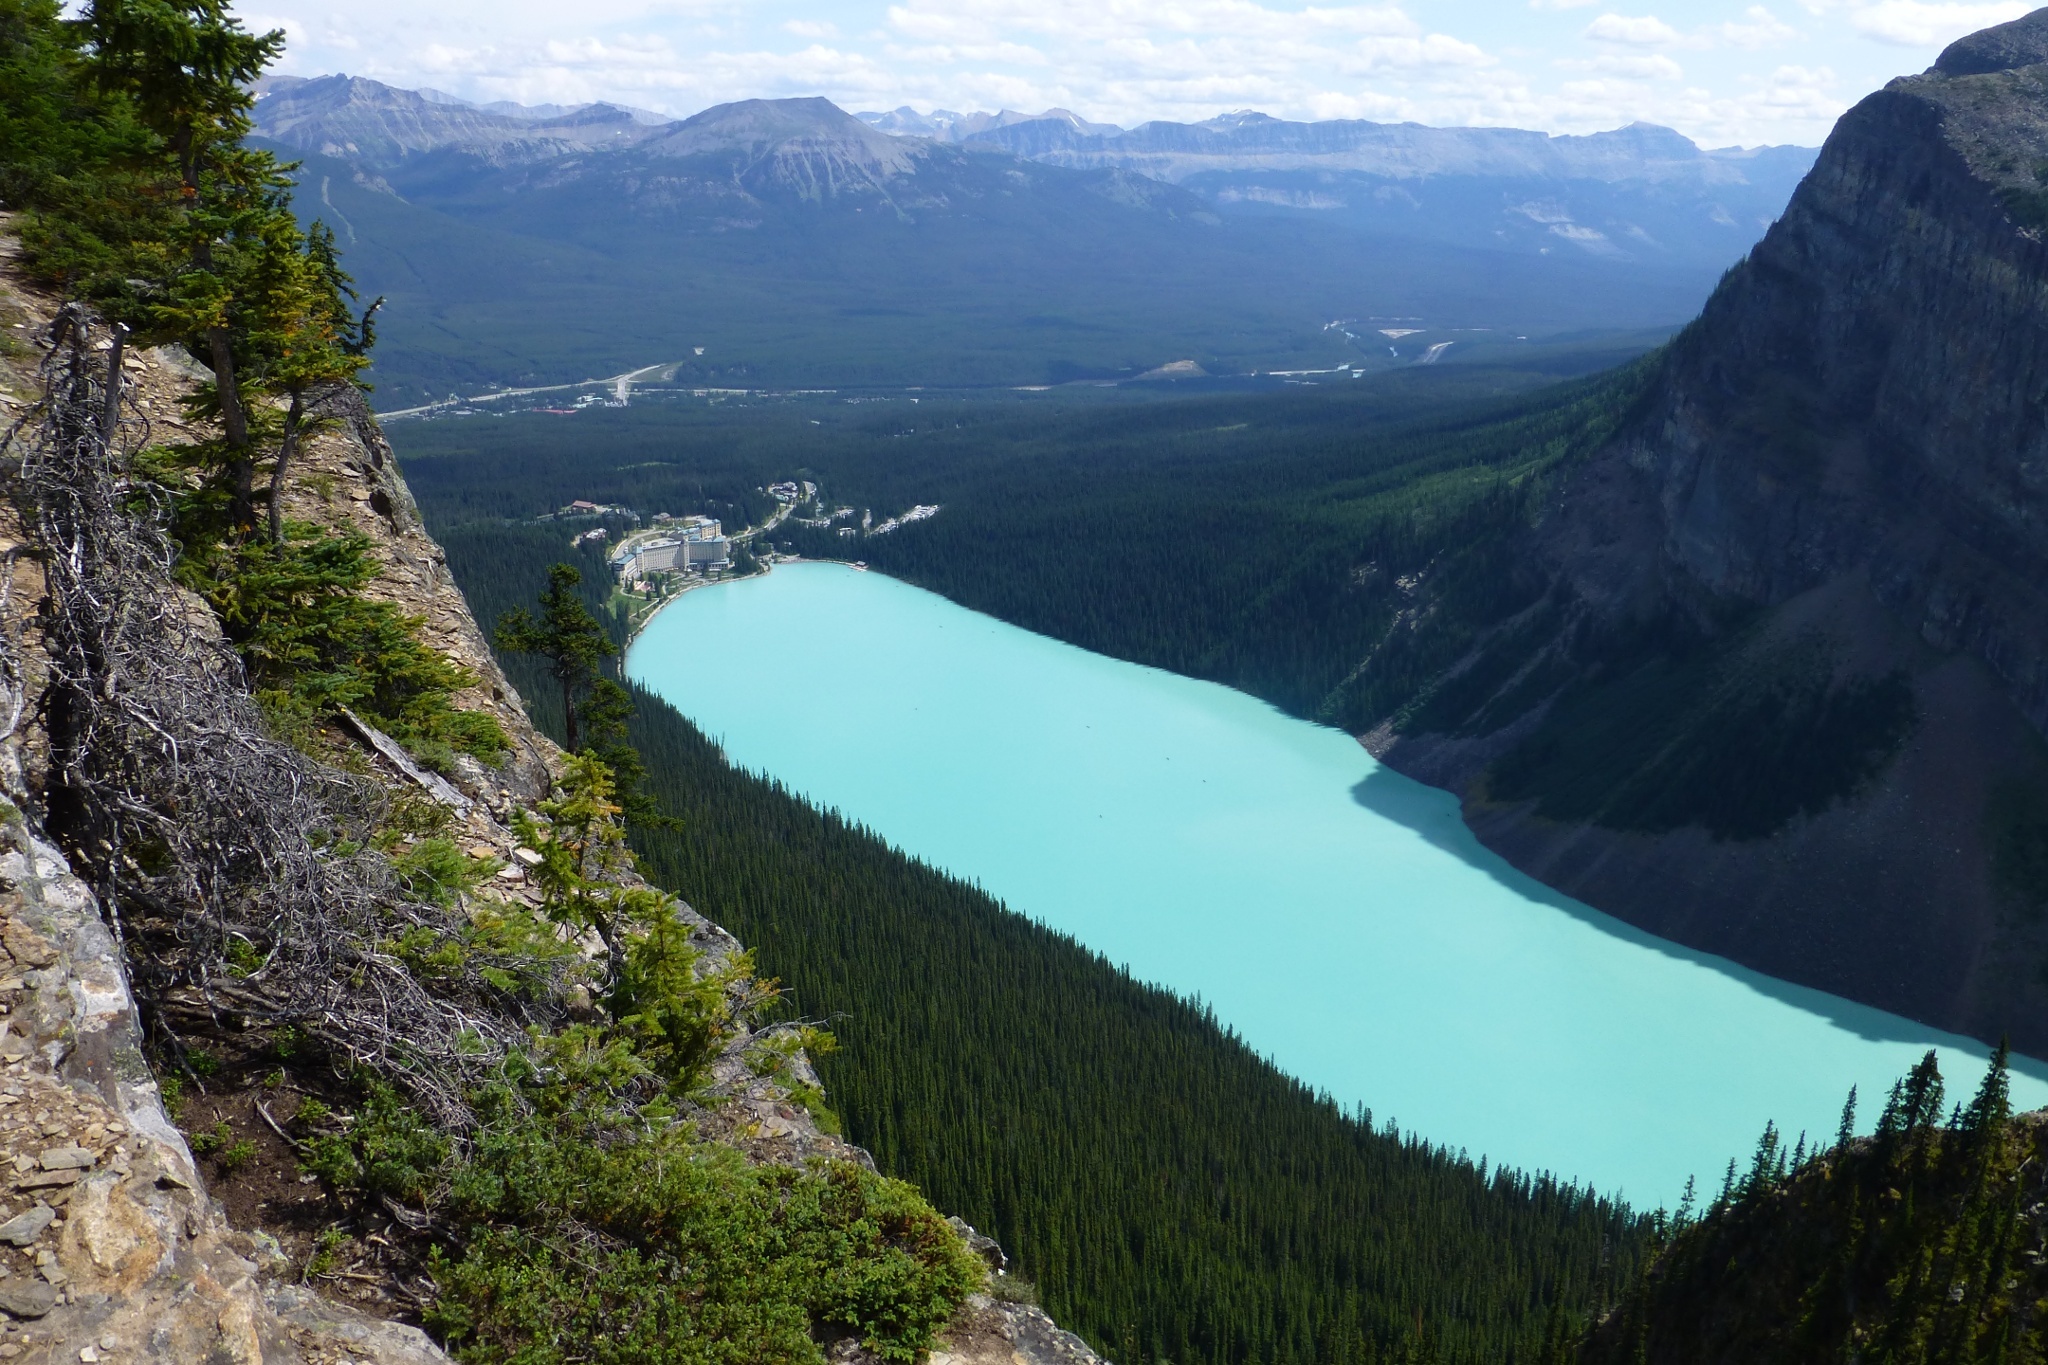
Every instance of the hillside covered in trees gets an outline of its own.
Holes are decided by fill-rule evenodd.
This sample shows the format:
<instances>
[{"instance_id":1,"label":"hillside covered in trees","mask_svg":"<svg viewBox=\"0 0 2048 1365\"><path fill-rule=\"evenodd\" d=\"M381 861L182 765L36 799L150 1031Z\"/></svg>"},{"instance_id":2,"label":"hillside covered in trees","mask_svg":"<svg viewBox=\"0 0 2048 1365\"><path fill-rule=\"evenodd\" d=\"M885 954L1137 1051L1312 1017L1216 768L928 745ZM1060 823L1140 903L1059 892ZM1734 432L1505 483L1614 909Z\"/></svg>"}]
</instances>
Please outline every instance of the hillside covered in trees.
<instances>
[{"instance_id":1,"label":"hillside covered in trees","mask_svg":"<svg viewBox=\"0 0 2048 1365\"><path fill-rule=\"evenodd\" d=\"M850 1139L1003 1242L1058 1317L1127 1362L1529 1361L1626 1284L1648 1231L1646 1219L1597 1195L1528 1173L1485 1169L1313 1094L1255 1055L1199 1007L1133 981L1111 964L763 779L737 770L668 703L641 692L631 733L650 770L648 790L680 827L636 832L646 870L747 940L805 1017L828 1019L840 1046L819 1065ZM482 620L527 604L568 549L561 530L472 526L442 532L452 568ZM507 668L546 725L561 724L549 681L515 656ZM578 563L592 611L602 614L609 587L600 551L586 546Z\"/></svg>"},{"instance_id":2,"label":"hillside covered in trees","mask_svg":"<svg viewBox=\"0 0 2048 1365\"><path fill-rule=\"evenodd\" d=\"M1786 1149L1780 1134L1767 1128L1746 1170L1731 1164L1723 1190L1697 1221L1683 1210L1619 1308L1593 1330L1579 1357L1585 1365L1705 1365L1739 1361L1767 1365L1846 1360L1898 1365L1998 1362L2023 1365L2048 1358L2048 1224L2043 1221L2045 1116L2011 1114L2001 1047L1971 1100L1944 1108L1944 1083L1932 1054L1892 1089L1870 1137L1854 1137L1855 1097L1852 1093L1834 1142Z\"/></svg>"},{"instance_id":3,"label":"hillside covered in trees","mask_svg":"<svg viewBox=\"0 0 2048 1365\"><path fill-rule=\"evenodd\" d=\"M246 142L251 84L281 51L282 33L252 33L216 0L97 0L70 17L45 0L0 0L0 389L7 412L0 507L0 900L8 1101L0 1157L14 1174L1 1268L5 1357L138 1360L641 1361L915 1361L969 1307L1000 1327L988 1265L929 1203L804 1118L815 1091L801 1058L827 1036L762 1017L775 992L735 940L638 876L625 844L616 774L596 755L556 753L520 713L421 527L358 387L377 307L355 296L331 234L292 215L289 167Z\"/></svg>"}]
</instances>

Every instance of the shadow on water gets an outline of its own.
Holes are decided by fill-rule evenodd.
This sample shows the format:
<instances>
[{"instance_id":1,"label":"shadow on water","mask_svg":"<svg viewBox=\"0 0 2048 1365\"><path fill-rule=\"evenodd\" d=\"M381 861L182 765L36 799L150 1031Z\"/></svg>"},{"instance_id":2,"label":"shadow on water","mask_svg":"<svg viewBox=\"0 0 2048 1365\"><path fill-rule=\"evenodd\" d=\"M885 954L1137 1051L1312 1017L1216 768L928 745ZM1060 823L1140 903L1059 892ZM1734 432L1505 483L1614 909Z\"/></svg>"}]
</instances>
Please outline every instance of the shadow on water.
<instances>
[{"instance_id":1,"label":"shadow on water","mask_svg":"<svg viewBox=\"0 0 2048 1365\"><path fill-rule=\"evenodd\" d=\"M1918 1024L1909 1019L1812 988L1777 979L1715 954L1684 947L1601 912L1536 880L1481 843L1463 820L1456 796L1408 777L1377 763L1351 790L1353 801L1370 812L1416 832L1428 842L1488 876L1523 899L1560 911L1607 935L1678 961L1711 970L1754 992L1833 1023L1867 1041L1945 1047L1988 1054L1991 1048L1980 1040ZM2010 1060L2011 1071L2048 1083L2048 1062L2014 1053Z\"/></svg>"}]
</instances>

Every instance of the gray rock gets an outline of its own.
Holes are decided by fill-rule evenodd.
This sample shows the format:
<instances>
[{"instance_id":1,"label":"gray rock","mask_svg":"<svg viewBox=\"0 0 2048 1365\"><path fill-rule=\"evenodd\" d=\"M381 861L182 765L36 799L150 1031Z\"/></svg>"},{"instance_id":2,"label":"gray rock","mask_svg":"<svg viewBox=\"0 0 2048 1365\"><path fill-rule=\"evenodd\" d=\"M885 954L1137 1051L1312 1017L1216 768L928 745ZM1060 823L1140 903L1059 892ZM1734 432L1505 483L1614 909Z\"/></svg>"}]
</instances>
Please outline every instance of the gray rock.
<instances>
[{"instance_id":1,"label":"gray rock","mask_svg":"<svg viewBox=\"0 0 2048 1365\"><path fill-rule=\"evenodd\" d=\"M58 1303L58 1293L54 1287L42 1281L28 1278L11 1278L0 1281L0 1310L15 1318L35 1319L47 1315Z\"/></svg>"},{"instance_id":2,"label":"gray rock","mask_svg":"<svg viewBox=\"0 0 2048 1365\"><path fill-rule=\"evenodd\" d=\"M1004 1251L996 1240L981 1233L956 1215L948 1217L947 1222L963 1240L970 1251L983 1259L992 1273L1001 1273L1007 1269L1008 1259Z\"/></svg>"},{"instance_id":3,"label":"gray rock","mask_svg":"<svg viewBox=\"0 0 2048 1365\"><path fill-rule=\"evenodd\" d=\"M39 1155L39 1162L44 1170L88 1170L95 1162L95 1154L89 1149L77 1146L66 1146L42 1151Z\"/></svg>"},{"instance_id":4,"label":"gray rock","mask_svg":"<svg viewBox=\"0 0 2048 1365\"><path fill-rule=\"evenodd\" d=\"M0 1224L0 1240L16 1246L28 1246L53 1222L54 1212L50 1206L40 1202L30 1210L20 1214Z\"/></svg>"}]
</instances>

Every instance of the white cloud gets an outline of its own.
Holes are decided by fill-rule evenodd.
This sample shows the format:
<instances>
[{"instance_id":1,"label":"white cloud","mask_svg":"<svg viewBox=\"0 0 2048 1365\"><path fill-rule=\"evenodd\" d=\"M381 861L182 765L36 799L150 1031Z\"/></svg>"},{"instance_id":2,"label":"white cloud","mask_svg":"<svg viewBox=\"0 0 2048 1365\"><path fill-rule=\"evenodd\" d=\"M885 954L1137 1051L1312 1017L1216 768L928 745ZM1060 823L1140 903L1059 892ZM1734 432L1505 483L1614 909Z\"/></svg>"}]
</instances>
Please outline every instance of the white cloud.
<instances>
[{"instance_id":1,"label":"white cloud","mask_svg":"<svg viewBox=\"0 0 2048 1365\"><path fill-rule=\"evenodd\" d=\"M1722 23L1716 31L1723 40L1736 47L1751 50L1780 45L1796 40L1802 36L1799 30L1785 23L1760 4L1746 10L1742 20Z\"/></svg>"},{"instance_id":2,"label":"white cloud","mask_svg":"<svg viewBox=\"0 0 2048 1365\"><path fill-rule=\"evenodd\" d=\"M581 0L569 10L550 0L350 0L253 0L252 27L286 26L292 43L285 69L303 75L342 69L407 86L432 85L469 98L569 102L605 98L686 115L723 100L817 94L857 108L1072 109L1087 118L1129 125L1155 118L1197 120L1242 107L1293 118L1364 118L1589 132L1640 119L1667 124L1708 143L1820 142L1843 106L1895 75L1920 69L1955 35L2023 12L2024 0L1691 0L1650 15L1619 12L1654 0L1473 0L1425 6L1418 0L767 0Z\"/></svg>"},{"instance_id":3,"label":"white cloud","mask_svg":"<svg viewBox=\"0 0 2048 1365\"><path fill-rule=\"evenodd\" d=\"M1674 60L1663 54L1639 54L1603 53L1589 59L1561 59L1555 63L1560 69L1610 75L1636 80L1678 81L1683 79L1683 70Z\"/></svg>"},{"instance_id":4,"label":"white cloud","mask_svg":"<svg viewBox=\"0 0 2048 1365\"><path fill-rule=\"evenodd\" d=\"M2020 0L2002 0L1998 3L1923 3L1919 0L1883 0L1876 4L1857 7L1850 19L1855 31L1884 42L1909 47L1942 46L1975 30L2022 17L2031 7Z\"/></svg>"},{"instance_id":5,"label":"white cloud","mask_svg":"<svg viewBox=\"0 0 2048 1365\"><path fill-rule=\"evenodd\" d=\"M906 62L997 68L1016 78L1036 69L1058 78L1031 77L1007 87L1005 103L1030 109L1053 103L1084 105L1089 117L1129 123L1152 117L1202 118L1226 108L1253 106L1293 110L1298 116L1413 116L1416 106L1406 94L1379 87L1491 67L1497 60L1478 44L1444 33L1427 31L1398 6L1382 4L1325 5L1287 11L1246 0L903 0L885 11L889 31L903 42L888 51ZM976 103L996 103L985 93Z\"/></svg>"},{"instance_id":6,"label":"white cloud","mask_svg":"<svg viewBox=\"0 0 2048 1365\"><path fill-rule=\"evenodd\" d=\"M1663 46L1678 42L1682 36L1672 26L1653 16L1631 17L1608 13L1600 16L1587 27L1583 36L1598 42L1635 46Z\"/></svg>"}]
</instances>

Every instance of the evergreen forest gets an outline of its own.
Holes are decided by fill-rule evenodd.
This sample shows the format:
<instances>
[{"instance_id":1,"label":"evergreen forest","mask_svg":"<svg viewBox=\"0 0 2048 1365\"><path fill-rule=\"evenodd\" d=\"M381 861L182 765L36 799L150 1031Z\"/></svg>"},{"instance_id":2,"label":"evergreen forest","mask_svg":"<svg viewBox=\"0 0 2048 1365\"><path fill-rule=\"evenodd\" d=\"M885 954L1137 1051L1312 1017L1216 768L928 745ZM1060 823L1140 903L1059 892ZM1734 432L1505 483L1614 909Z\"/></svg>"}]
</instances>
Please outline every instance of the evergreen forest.
<instances>
[{"instance_id":1,"label":"evergreen forest","mask_svg":"<svg viewBox=\"0 0 2048 1365\"><path fill-rule=\"evenodd\" d=\"M1241 688L1296 714L1361 731L1391 713L1465 650L1478 628L1523 608L1542 591L1502 557L1567 462L1597 446L1642 388L1649 361L1560 382L1557 372L1617 359L1598 349L1545 354L1541 366L1454 366L1367 378L1339 388L1167 399L1096 394L1032 401L937 396L659 405L578 414L393 423L390 432L416 496L438 535L524 521L580 498L652 512L707 512L735 526L766 519L765 484L789 477L816 481L825 514L850 505L857 515L818 528L785 521L772 538L778 551L862 561L973 608L1096 651ZM1389 635L1432 570L1439 604L1429 630ZM939 514L883 535L842 535L864 512L877 523L919 504L938 504Z\"/></svg>"},{"instance_id":2,"label":"evergreen forest","mask_svg":"<svg viewBox=\"0 0 2048 1365\"><path fill-rule=\"evenodd\" d=\"M747 941L801 1016L828 1022L839 1047L818 1064L844 1127L883 1167L1001 1241L1053 1314L1120 1362L1540 1361L1629 1283L1648 1238L1648 1219L1596 1194L1534 1174L1486 1168L1313 1094L1258 1057L1199 1005L1135 982L1110 963L766 780L732 768L702 734L661 699L639 692L631 736L649 769L648 790L679 827L636 831L643 869ZM472 526L441 529L451 566L482 622L529 604L546 584L549 563L570 556L561 530ZM562 712L547 678L523 656L508 656L508 671L538 719L560 735ZM591 609L602 617L608 588L600 550L586 546L578 563Z\"/></svg>"},{"instance_id":3,"label":"evergreen forest","mask_svg":"<svg viewBox=\"0 0 2048 1365\"><path fill-rule=\"evenodd\" d=\"M1944 1107L1945 1086L1933 1052L1892 1088L1870 1137L1855 1137L1856 1095L1851 1092L1834 1142L1786 1147L1775 1129L1767 1127L1746 1170L1731 1164L1719 1195L1697 1221L1684 1209L1662 1233L1666 1243L1618 1308L1591 1332L1579 1359L1586 1365L1613 1365L1648 1360L1673 1365L1742 1361L1765 1365L1851 1360L1878 1365L1940 1365L1979 1361L2026 1365L2048 1359L2048 1230L2042 1226L2043 1129L2038 1116L2012 1114L2002 1045L1970 1100Z\"/></svg>"}]
</instances>

